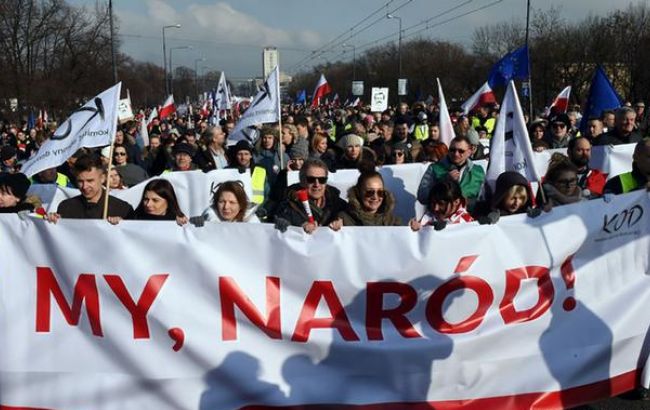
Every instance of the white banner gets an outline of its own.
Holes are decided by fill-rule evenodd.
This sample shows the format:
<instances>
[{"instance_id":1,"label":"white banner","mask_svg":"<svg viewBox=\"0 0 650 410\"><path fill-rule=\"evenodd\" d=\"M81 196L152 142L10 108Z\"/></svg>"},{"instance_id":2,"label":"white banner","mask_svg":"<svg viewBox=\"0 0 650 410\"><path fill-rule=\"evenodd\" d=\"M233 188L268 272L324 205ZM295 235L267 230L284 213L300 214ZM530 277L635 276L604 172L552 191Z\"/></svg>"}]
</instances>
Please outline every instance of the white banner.
<instances>
[{"instance_id":1,"label":"white banner","mask_svg":"<svg viewBox=\"0 0 650 410\"><path fill-rule=\"evenodd\" d=\"M0 405L58 409L229 409L328 404L328 408L353 409L477 408L568 408L632 389L644 358L642 350L650 322L646 309L650 302L650 196L643 191L616 197L607 205L601 200L556 208L533 221L523 216L506 217L495 226L455 225L439 232L428 228L416 233L407 228L344 228L338 233L322 227L312 236L295 227L283 234L266 224L210 224L202 228L176 226L174 222L124 222L115 227L103 221L62 220L56 226L37 219L22 222L16 215L0 215L0 319L2 346L0 357Z\"/></svg>"},{"instance_id":2,"label":"white banner","mask_svg":"<svg viewBox=\"0 0 650 410\"><path fill-rule=\"evenodd\" d=\"M121 87L121 82L91 99L87 103L72 114L40 148L37 153L24 164L21 171L29 177L45 169L56 167L64 162L81 147L99 147L111 144L115 134L117 123L117 109Z\"/></svg>"},{"instance_id":3,"label":"white banner","mask_svg":"<svg viewBox=\"0 0 650 410\"><path fill-rule=\"evenodd\" d=\"M199 171L166 173L160 176L172 182L182 210L191 216L198 215L209 205L211 198L217 184L229 180L242 180L250 199L252 192L252 186L249 172L242 174L232 168L223 170L213 170L206 174ZM379 168L388 189L393 193L396 199L395 213L405 222L416 215L420 216L423 208L415 199L420 181L429 163L414 163L401 165L390 165ZM611 177L631 170L632 155L635 143L610 147L593 147L591 166L602 170ZM53 184L44 185L34 184L29 188L29 194L39 196L46 211L54 212L62 200L79 195L79 190L70 188L60 188ZM328 183L341 191L340 197L347 200L347 192L350 187L356 184L359 174L358 170L349 169L329 174ZM143 188L149 180L128 189L120 191L111 191L111 194L128 202L135 208L141 198ZM542 153L534 153L534 161L540 174L545 174L551 154L555 152L566 152L565 149L543 151ZM299 183L298 171L290 171L288 175L288 184ZM488 161L482 160L475 163L485 168Z\"/></svg>"},{"instance_id":4,"label":"white banner","mask_svg":"<svg viewBox=\"0 0 650 410\"><path fill-rule=\"evenodd\" d=\"M421 179L429 164L425 163L413 163L413 164L381 166L378 170L385 180L386 186L396 198L395 214L401 217L404 223L414 216L421 216L424 210L421 204L416 201L418 187ZM609 178L631 170L632 156L635 144L627 144L615 146L597 146L592 148L592 157L590 165L608 174ZM341 191L340 197L347 200L347 192L349 188L356 184L359 174L359 170L349 169L343 169L328 175L328 183ZM540 175L545 175L551 155L555 152L566 153L566 149L556 149L533 153L533 161ZM299 183L299 176L297 171L290 171L288 175L288 184ZM478 165L487 168L487 160L474 161Z\"/></svg>"},{"instance_id":5,"label":"white banner","mask_svg":"<svg viewBox=\"0 0 650 410\"><path fill-rule=\"evenodd\" d=\"M151 179L164 178L172 183L182 211L188 216L200 215L211 203L213 195L220 183L231 180L238 180L242 182L248 197L252 198L252 189L250 172L242 173L235 169L214 170L207 173L200 171L174 172L165 173L158 177L149 179L137 185L125 190L112 190L109 194L126 201L136 208L141 200L144 188ZM55 212L60 202L66 199L80 194L79 190L71 188L62 188L52 184L35 184L30 187L29 194L38 196L42 201L44 209L49 212Z\"/></svg>"}]
</instances>

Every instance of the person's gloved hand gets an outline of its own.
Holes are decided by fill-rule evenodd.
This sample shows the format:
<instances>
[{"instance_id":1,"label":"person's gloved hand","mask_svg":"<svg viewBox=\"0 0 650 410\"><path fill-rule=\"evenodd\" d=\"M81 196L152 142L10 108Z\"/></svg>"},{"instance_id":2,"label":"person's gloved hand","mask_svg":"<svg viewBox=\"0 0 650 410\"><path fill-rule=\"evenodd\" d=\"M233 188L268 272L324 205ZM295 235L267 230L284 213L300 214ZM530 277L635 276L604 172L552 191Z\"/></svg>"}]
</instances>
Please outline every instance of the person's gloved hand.
<instances>
[{"instance_id":1,"label":"person's gloved hand","mask_svg":"<svg viewBox=\"0 0 650 410\"><path fill-rule=\"evenodd\" d=\"M479 224L484 225L488 224L488 225L497 223L500 217L500 213L497 211L492 211L486 215L479 218L478 219Z\"/></svg>"},{"instance_id":2,"label":"person's gloved hand","mask_svg":"<svg viewBox=\"0 0 650 410\"><path fill-rule=\"evenodd\" d=\"M267 211L266 209L262 207L258 207L255 212L255 214L258 218L260 221L264 221L267 219L268 215Z\"/></svg>"},{"instance_id":3,"label":"person's gloved hand","mask_svg":"<svg viewBox=\"0 0 650 410\"><path fill-rule=\"evenodd\" d=\"M439 231L445 229L447 222L445 221L434 221L432 224L434 230Z\"/></svg>"},{"instance_id":4,"label":"person's gloved hand","mask_svg":"<svg viewBox=\"0 0 650 410\"><path fill-rule=\"evenodd\" d=\"M282 218L276 218L274 226L274 228L278 230L283 233L287 231L288 227L290 226L290 222L286 219Z\"/></svg>"},{"instance_id":5,"label":"person's gloved hand","mask_svg":"<svg viewBox=\"0 0 650 410\"><path fill-rule=\"evenodd\" d=\"M198 216L190 217L189 220L190 224L191 224L197 227L203 227L205 223L205 220L203 216L202 215Z\"/></svg>"},{"instance_id":6,"label":"person's gloved hand","mask_svg":"<svg viewBox=\"0 0 650 410\"><path fill-rule=\"evenodd\" d=\"M536 218L540 216L542 212L542 209L540 208L529 208L526 213L528 217L532 218Z\"/></svg>"}]
</instances>

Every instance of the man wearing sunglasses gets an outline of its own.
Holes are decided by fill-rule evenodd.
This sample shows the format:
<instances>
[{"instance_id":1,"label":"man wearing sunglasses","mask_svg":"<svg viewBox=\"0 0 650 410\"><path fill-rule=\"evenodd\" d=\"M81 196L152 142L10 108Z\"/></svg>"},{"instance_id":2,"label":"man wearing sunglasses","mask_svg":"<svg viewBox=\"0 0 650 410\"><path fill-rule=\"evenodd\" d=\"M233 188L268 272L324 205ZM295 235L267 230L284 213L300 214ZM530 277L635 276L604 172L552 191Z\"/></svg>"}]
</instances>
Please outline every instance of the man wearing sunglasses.
<instances>
[{"instance_id":1,"label":"man wearing sunglasses","mask_svg":"<svg viewBox=\"0 0 650 410\"><path fill-rule=\"evenodd\" d=\"M328 226L336 231L342 227L342 220L336 216L347 207L347 202L340 198L340 192L337 188L327 185L328 175L328 167L324 162L318 159L307 159L300 170L300 183L288 186L286 199L278 205L275 221L276 227L283 232L289 226L301 226L305 232L310 234L316 230L318 226ZM309 206L315 222L311 222L304 205L301 201L298 193L304 189L307 193Z\"/></svg>"},{"instance_id":2,"label":"man wearing sunglasses","mask_svg":"<svg viewBox=\"0 0 650 410\"><path fill-rule=\"evenodd\" d=\"M550 131L548 139L546 141L550 148L556 149L561 148L567 148L569 143L570 137L569 131L571 124L571 122L567 114L560 114L551 119L549 127L550 127Z\"/></svg>"},{"instance_id":3,"label":"man wearing sunglasses","mask_svg":"<svg viewBox=\"0 0 650 410\"><path fill-rule=\"evenodd\" d=\"M465 136L457 136L450 142L449 149L447 156L438 162L430 165L425 172L420 183L417 194L417 198L420 203L427 205L428 198L432 187L437 181L446 178L459 182L461 188L461 192L468 202L468 207L472 205L479 193L485 178L485 173L482 167L474 164L470 159L472 152L471 142Z\"/></svg>"}]
</instances>

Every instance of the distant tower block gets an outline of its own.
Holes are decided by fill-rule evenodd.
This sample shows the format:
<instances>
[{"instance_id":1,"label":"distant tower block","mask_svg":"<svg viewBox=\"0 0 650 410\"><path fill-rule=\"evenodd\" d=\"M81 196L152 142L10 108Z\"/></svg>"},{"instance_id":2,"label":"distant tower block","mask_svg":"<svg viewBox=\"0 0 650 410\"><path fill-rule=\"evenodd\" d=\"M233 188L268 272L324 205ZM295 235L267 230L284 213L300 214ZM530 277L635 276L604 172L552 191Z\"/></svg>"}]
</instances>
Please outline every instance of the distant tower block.
<instances>
[{"instance_id":1,"label":"distant tower block","mask_svg":"<svg viewBox=\"0 0 650 410\"><path fill-rule=\"evenodd\" d=\"M278 66L279 60L279 55L278 51L276 47L265 47L263 50L263 77L267 78L269 74L273 71L276 66Z\"/></svg>"}]
</instances>

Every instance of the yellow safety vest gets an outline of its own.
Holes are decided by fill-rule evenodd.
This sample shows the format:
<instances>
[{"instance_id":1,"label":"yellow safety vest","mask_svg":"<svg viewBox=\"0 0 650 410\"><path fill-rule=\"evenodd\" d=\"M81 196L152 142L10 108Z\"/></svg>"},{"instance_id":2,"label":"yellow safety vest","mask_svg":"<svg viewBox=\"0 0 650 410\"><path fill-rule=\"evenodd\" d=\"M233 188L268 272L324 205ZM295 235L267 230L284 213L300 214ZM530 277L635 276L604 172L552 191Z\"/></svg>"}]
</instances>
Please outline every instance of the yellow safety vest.
<instances>
[{"instance_id":1,"label":"yellow safety vest","mask_svg":"<svg viewBox=\"0 0 650 410\"><path fill-rule=\"evenodd\" d=\"M621 183L622 189L622 193L627 193L636 190L639 186L638 182L634 177L631 171L626 173L622 174L619 177Z\"/></svg>"},{"instance_id":2,"label":"yellow safety vest","mask_svg":"<svg viewBox=\"0 0 650 410\"><path fill-rule=\"evenodd\" d=\"M70 186L70 182L68 177L64 174L60 173L57 172L57 177L55 182L57 186L65 188L66 187ZM34 184L34 179L30 177L30 182Z\"/></svg>"},{"instance_id":3,"label":"yellow safety vest","mask_svg":"<svg viewBox=\"0 0 650 410\"><path fill-rule=\"evenodd\" d=\"M473 117L471 123L472 127L476 129L476 127L482 126L486 128L487 132L487 137L490 138L492 137L493 133L496 123L496 119L492 117L488 118L482 125L481 123L481 119L478 117Z\"/></svg>"},{"instance_id":4,"label":"yellow safety vest","mask_svg":"<svg viewBox=\"0 0 650 410\"><path fill-rule=\"evenodd\" d=\"M256 166L253 170L251 177L252 190L253 194L252 197L252 202L256 204L260 205L264 202L265 196L266 170L262 167Z\"/></svg>"},{"instance_id":5,"label":"yellow safety vest","mask_svg":"<svg viewBox=\"0 0 650 410\"><path fill-rule=\"evenodd\" d=\"M419 141L423 141L429 137L429 128L428 124L418 124L417 126L416 124L413 134L415 139Z\"/></svg>"},{"instance_id":6,"label":"yellow safety vest","mask_svg":"<svg viewBox=\"0 0 650 410\"><path fill-rule=\"evenodd\" d=\"M61 173L57 173L57 175L56 184L60 187L68 187L70 183L69 178L65 175Z\"/></svg>"}]
</instances>

